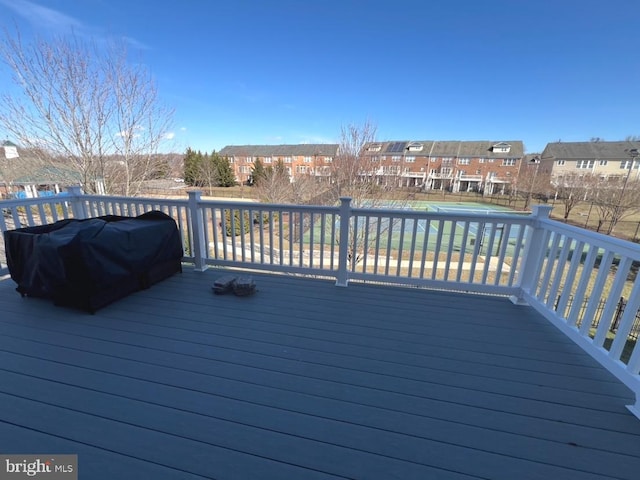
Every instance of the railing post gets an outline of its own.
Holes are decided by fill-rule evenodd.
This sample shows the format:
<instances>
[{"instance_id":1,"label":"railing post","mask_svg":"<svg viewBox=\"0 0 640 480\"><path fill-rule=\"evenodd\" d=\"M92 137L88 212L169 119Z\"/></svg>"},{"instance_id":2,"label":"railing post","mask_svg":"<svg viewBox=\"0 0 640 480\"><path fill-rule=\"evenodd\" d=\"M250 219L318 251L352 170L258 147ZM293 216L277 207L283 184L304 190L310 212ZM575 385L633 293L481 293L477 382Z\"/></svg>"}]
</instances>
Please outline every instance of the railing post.
<instances>
[{"instance_id":1,"label":"railing post","mask_svg":"<svg viewBox=\"0 0 640 480\"><path fill-rule=\"evenodd\" d=\"M549 218L552 207L544 205L535 205L532 210L532 215L531 233L527 239L526 252L523 259L520 275L520 281L519 294L511 297L511 301L516 304L528 304L524 298L524 293L529 294L534 291L538 281L538 274L542 263L546 255L547 246L544 241L545 237L545 229L541 227L541 220Z\"/></svg>"},{"instance_id":2,"label":"railing post","mask_svg":"<svg viewBox=\"0 0 640 480\"><path fill-rule=\"evenodd\" d=\"M336 286L346 287L348 284L349 263L348 258L349 243L351 239L349 237L349 226L351 214L351 197L341 197L340 200L341 201L339 215L340 219L339 246L339 255L338 270L336 280Z\"/></svg>"},{"instance_id":3,"label":"railing post","mask_svg":"<svg viewBox=\"0 0 640 480\"><path fill-rule=\"evenodd\" d=\"M191 243L190 247L194 258L195 270L198 271L203 271L207 269L206 260L206 250L204 230L204 222L201 211L199 208L199 203L201 199L202 191L188 191L188 207L191 224Z\"/></svg>"},{"instance_id":4,"label":"railing post","mask_svg":"<svg viewBox=\"0 0 640 480\"><path fill-rule=\"evenodd\" d=\"M83 192L81 186L71 186L67 188L69 193L71 206L74 218L80 220L87 218L87 213L85 208L85 204L82 198Z\"/></svg>"}]
</instances>

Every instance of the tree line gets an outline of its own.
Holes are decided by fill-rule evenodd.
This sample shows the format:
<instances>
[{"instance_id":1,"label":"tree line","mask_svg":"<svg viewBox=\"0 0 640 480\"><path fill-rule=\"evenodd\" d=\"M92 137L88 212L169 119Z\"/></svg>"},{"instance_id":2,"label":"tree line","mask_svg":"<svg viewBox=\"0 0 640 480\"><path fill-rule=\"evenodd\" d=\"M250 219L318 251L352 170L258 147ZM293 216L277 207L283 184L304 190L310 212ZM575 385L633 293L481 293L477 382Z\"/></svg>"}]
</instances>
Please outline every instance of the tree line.
<instances>
[{"instance_id":1,"label":"tree line","mask_svg":"<svg viewBox=\"0 0 640 480\"><path fill-rule=\"evenodd\" d=\"M235 185L235 176L233 171L227 158L222 157L214 151L210 154L206 152L196 151L188 147L184 157L184 180L187 185L197 187L229 187Z\"/></svg>"}]
</instances>

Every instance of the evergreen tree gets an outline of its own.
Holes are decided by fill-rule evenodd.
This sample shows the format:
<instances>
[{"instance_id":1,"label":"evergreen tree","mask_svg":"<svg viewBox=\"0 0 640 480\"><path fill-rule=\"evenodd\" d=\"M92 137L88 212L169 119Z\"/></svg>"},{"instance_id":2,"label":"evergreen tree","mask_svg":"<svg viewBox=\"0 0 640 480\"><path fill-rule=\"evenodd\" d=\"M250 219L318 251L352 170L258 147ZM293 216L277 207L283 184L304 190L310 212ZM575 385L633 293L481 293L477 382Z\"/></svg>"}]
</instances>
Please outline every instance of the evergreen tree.
<instances>
[{"instance_id":1,"label":"evergreen tree","mask_svg":"<svg viewBox=\"0 0 640 480\"><path fill-rule=\"evenodd\" d=\"M257 159L253 166L251 178L251 184L255 185L259 184L261 180L265 179L267 172L261 160Z\"/></svg>"},{"instance_id":2,"label":"evergreen tree","mask_svg":"<svg viewBox=\"0 0 640 480\"><path fill-rule=\"evenodd\" d=\"M198 162L197 153L193 150L188 147L185 153L183 164L184 164L184 179L186 184L190 186L196 186L196 183L199 176L199 166Z\"/></svg>"},{"instance_id":3,"label":"evergreen tree","mask_svg":"<svg viewBox=\"0 0 640 480\"><path fill-rule=\"evenodd\" d=\"M225 187L230 187L236 184L235 180L235 176L230 164L228 158L219 156L215 151L212 155L212 160L214 163L217 176L217 182L218 186Z\"/></svg>"}]
</instances>

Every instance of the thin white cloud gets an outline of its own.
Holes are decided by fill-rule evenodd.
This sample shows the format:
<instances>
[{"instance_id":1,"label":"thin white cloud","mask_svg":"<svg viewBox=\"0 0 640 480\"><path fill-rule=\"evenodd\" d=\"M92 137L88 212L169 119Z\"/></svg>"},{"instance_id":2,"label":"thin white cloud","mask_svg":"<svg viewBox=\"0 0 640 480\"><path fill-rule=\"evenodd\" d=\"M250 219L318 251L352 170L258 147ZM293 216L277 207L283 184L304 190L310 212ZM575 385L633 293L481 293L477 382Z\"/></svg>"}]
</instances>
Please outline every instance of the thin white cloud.
<instances>
[{"instance_id":1,"label":"thin white cloud","mask_svg":"<svg viewBox=\"0 0 640 480\"><path fill-rule=\"evenodd\" d=\"M131 37L126 36L122 36L122 40L134 48L138 50L149 50L150 48L149 46Z\"/></svg>"},{"instance_id":2,"label":"thin white cloud","mask_svg":"<svg viewBox=\"0 0 640 480\"><path fill-rule=\"evenodd\" d=\"M175 132L167 132L165 135L165 139L168 140L172 140L174 139L176 135Z\"/></svg>"},{"instance_id":3,"label":"thin white cloud","mask_svg":"<svg viewBox=\"0 0 640 480\"><path fill-rule=\"evenodd\" d=\"M86 26L82 22L75 18L53 9L25 0L0 0L0 4L6 7L36 27L45 28L61 31L75 30L80 31L86 30Z\"/></svg>"},{"instance_id":4,"label":"thin white cloud","mask_svg":"<svg viewBox=\"0 0 640 480\"><path fill-rule=\"evenodd\" d=\"M38 30L47 30L59 34L64 34L72 32L83 37L97 37L108 38L110 35L102 29L89 25L74 17L57 10L50 8L28 0L0 0L0 4L13 12ZM121 36L122 40L137 50L146 50L150 48L147 45L134 38L126 36Z\"/></svg>"}]
</instances>

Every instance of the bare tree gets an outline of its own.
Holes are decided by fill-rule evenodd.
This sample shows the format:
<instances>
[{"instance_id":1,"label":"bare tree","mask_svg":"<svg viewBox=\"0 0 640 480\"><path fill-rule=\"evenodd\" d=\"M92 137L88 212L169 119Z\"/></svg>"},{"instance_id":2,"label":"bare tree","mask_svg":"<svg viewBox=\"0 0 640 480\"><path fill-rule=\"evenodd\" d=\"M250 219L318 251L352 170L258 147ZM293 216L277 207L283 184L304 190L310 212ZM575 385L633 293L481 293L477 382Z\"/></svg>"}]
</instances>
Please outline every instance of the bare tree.
<instances>
[{"instance_id":1,"label":"bare tree","mask_svg":"<svg viewBox=\"0 0 640 480\"><path fill-rule=\"evenodd\" d=\"M628 183L621 178L617 178L608 181L606 185L601 185L599 189L595 189L591 198L596 208L598 215L598 225L596 231L601 231L606 224L607 228L605 230L605 234L611 234L618 223L625 218L640 212L640 183L637 179Z\"/></svg>"},{"instance_id":2,"label":"bare tree","mask_svg":"<svg viewBox=\"0 0 640 480\"><path fill-rule=\"evenodd\" d=\"M10 69L21 94L3 93L0 108L0 126L19 143L31 151L41 152L42 162L50 162L58 158L80 175L86 191L95 192L96 181L104 180L108 190L135 196L141 183L157 170L155 162L160 144L166 137L173 113L160 103L155 83L142 63L130 64L124 43L111 42L106 46L85 42L74 36L58 37L49 41L38 39L31 43L24 43L18 33L12 35L5 30L5 37L0 43L0 58Z\"/></svg>"},{"instance_id":3,"label":"bare tree","mask_svg":"<svg viewBox=\"0 0 640 480\"><path fill-rule=\"evenodd\" d=\"M292 203L300 205L321 204L324 197L323 194L323 185L313 176L309 174L300 174L295 177L295 181L291 182L291 196L290 200Z\"/></svg>"},{"instance_id":4,"label":"bare tree","mask_svg":"<svg viewBox=\"0 0 640 480\"><path fill-rule=\"evenodd\" d=\"M363 151L366 144L376 140L377 127L367 120L363 125L350 124L341 128L339 147L337 156L332 164L332 181L335 186L334 192L336 197L333 201L337 201L339 197L351 197L354 207L362 206L365 202L370 205L378 195L380 188L371 166L367 164Z\"/></svg>"},{"instance_id":5,"label":"bare tree","mask_svg":"<svg viewBox=\"0 0 640 480\"><path fill-rule=\"evenodd\" d=\"M285 203L290 201L292 195L291 188L291 182L286 168L280 159L274 166L270 166L264 169L263 173L256 179L254 187L260 201L267 203Z\"/></svg>"},{"instance_id":6,"label":"bare tree","mask_svg":"<svg viewBox=\"0 0 640 480\"><path fill-rule=\"evenodd\" d=\"M332 165L332 182L335 188L331 190L332 196L330 202L335 204L339 197L350 197L353 208L405 208L410 193L398 189L402 173L402 165L380 166L372 163L364 153L365 146L376 141L377 127L367 120L363 125L350 124L341 128L338 154ZM352 270L370 252L378 239L392 229L397 228L396 222L380 219L366 222L352 216L349 227L349 236L348 257ZM338 237L338 242L343 241Z\"/></svg>"},{"instance_id":7,"label":"bare tree","mask_svg":"<svg viewBox=\"0 0 640 480\"><path fill-rule=\"evenodd\" d=\"M563 204L563 219L567 223L571 211L578 205L586 200L589 190L598 184L598 178L591 174L584 175L572 174L568 174L560 177L555 181L556 198Z\"/></svg>"},{"instance_id":8,"label":"bare tree","mask_svg":"<svg viewBox=\"0 0 640 480\"><path fill-rule=\"evenodd\" d=\"M539 161L531 161L528 163L523 164L519 171L513 190L514 194L524 198L523 211L528 209L532 198L543 199L548 198L550 186L550 178L549 173L543 170Z\"/></svg>"}]
</instances>

